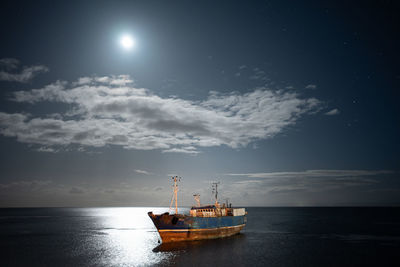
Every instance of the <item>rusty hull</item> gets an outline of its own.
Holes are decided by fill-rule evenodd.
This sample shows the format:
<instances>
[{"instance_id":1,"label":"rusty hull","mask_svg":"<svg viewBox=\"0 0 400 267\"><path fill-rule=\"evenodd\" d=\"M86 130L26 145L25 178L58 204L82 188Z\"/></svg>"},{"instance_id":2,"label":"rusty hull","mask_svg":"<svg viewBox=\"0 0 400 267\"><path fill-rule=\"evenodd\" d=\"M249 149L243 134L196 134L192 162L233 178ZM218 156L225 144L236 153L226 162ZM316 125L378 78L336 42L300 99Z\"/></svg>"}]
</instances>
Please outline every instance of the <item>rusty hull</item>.
<instances>
[{"instance_id":1,"label":"rusty hull","mask_svg":"<svg viewBox=\"0 0 400 267\"><path fill-rule=\"evenodd\" d=\"M198 229L176 230L158 230L163 243L182 241L190 241L208 239L213 239L231 236L237 234L242 230L245 225L241 225L235 226L216 228L212 229Z\"/></svg>"},{"instance_id":2,"label":"rusty hull","mask_svg":"<svg viewBox=\"0 0 400 267\"><path fill-rule=\"evenodd\" d=\"M196 217L179 214L172 214L166 213L158 215L154 215L152 212L148 212L148 214L158 231L163 243L182 241L190 241L206 239L213 239L231 236L239 233L244 227L246 223L246 216L225 216L203 217Z\"/></svg>"}]
</instances>

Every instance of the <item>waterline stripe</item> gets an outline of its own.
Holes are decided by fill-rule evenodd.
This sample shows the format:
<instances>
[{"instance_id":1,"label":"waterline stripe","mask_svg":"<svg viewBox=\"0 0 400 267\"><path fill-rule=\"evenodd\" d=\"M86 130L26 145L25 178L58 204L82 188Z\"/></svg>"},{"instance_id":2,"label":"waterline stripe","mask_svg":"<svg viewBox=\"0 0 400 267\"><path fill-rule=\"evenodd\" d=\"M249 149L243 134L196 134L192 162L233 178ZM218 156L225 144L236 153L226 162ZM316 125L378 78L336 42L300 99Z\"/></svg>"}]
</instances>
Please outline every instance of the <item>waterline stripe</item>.
<instances>
[{"instance_id":1,"label":"waterline stripe","mask_svg":"<svg viewBox=\"0 0 400 267\"><path fill-rule=\"evenodd\" d=\"M194 229L161 229L157 231L162 232L167 232L165 231L174 232L179 232L202 231L212 230L227 229L240 227L245 226L245 224L241 224L241 225L234 226L220 227L216 228L212 228Z\"/></svg>"}]
</instances>

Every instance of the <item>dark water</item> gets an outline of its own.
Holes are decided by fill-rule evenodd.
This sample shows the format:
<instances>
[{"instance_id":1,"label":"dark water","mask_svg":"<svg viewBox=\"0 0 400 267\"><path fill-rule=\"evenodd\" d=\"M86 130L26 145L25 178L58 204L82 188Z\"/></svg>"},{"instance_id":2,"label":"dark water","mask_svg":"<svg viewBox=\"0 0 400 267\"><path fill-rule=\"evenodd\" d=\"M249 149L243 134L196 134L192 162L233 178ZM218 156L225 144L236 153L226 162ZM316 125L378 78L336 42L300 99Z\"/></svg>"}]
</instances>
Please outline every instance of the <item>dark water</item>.
<instances>
[{"instance_id":1,"label":"dark water","mask_svg":"<svg viewBox=\"0 0 400 267\"><path fill-rule=\"evenodd\" d=\"M150 266L154 265L167 266L171 265L186 266L400 266L400 208L248 208L248 223L243 233L230 238L158 246L158 235L147 215L147 211L160 212L166 210L159 208L67 208L47 209L0 209L0 266Z\"/></svg>"}]
</instances>

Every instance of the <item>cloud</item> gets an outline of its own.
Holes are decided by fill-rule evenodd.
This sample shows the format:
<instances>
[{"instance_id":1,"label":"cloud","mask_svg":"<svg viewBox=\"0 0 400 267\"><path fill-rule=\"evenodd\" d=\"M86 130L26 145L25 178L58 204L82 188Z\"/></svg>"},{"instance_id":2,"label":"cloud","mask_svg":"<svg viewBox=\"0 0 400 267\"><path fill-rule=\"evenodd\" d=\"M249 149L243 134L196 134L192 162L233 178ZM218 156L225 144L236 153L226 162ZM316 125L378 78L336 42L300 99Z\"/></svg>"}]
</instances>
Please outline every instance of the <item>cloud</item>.
<instances>
[{"instance_id":1,"label":"cloud","mask_svg":"<svg viewBox=\"0 0 400 267\"><path fill-rule=\"evenodd\" d=\"M74 87L75 86L77 85L102 84L112 85L123 86L129 84L133 84L133 80L131 79L130 79L129 75L110 75L112 76L108 76L96 77L97 76L91 77L82 77L78 79L78 81L72 83Z\"/></svg>"},{"instance_id":2,"label":"cloud","mask_svg":"<svg viewBox=\"0 0 400 267\"><path fill-rule=\"evenodd\" d=\"M239 174L231 173L225 175L243 177L240 181L234 182L234 187L239 187L243 189L249 187L255 187L260 191L266 190L267 192L276 193L305 192L316 192L336 189L348 187L361 186L369 185L378 183L377 176L390 175L394 172L386 170L305 170L307 171L291 172L277 172L255 173L243 173Z\"/></svg>"},{"instance_id":3,"label":"cloud","mask_svg":"<svg viewBox=\"0 0 400 267\"><path fill-rule=\"evenodd\" d=\"M112 190L104 190L105 193L111 194L115 193L115 191L111 189Z\"/></svg>"},{"instance_id":4,"label":"cloud","mask_svg":"<svg viewBox=\"0 0 400 267\"><path fill-rule=\"evenodd\" d=\"M141 174L150 175L151 173L147 171L143 170L136 169L135 172Z\"/></svg>"},{"instance_id":5,"label":"cloud","mask_svg":"<svg viewBox=\"0 0 400 267\"><path fill-rule=\"evenodd\" d=\"M36 150L39 152L44 152L55 153L58 151L53 148L45 147L40 147Z\"/></svg>"},{"instance_id":6,"label":"cloud","mask_svg":"<svg viewBox=\"0 0 400 267\"><path fill-rule=\"evenodd\" d=\"M48 180L30 180L32 181L24 180L19 180L21 181L17 181L4 184L0 184L0 189L5 190L24 189L37 190L38 188L42 188L52 184L52 181Z\"/></svg>"},{"instance_id":7,"label":"cloud","mask_svg":"<svg viewBox=\"0 0 400 267\"><path fill-rule=\"evenodd\" d=\"M103 206L132 206L132 204L139 206L151 205L169 205L170 191L161 186L139 187L134 181L118 183L114 181L113 185L108 185L92 183L85 183L83 178L82 183L73 183L63 184L46 180L22 180L0 183L0 207L58 207L66 206L73 207L92 206L96 207Z\"/></svg>"},{"instance_id":8,"label":"cloud","mask_svg":"<svg viewBox=\"0 0 400 267\"><path fill-rule=\"evenodd\" d=\"M4 70L0 70L0 81L5 81L18 82L25 83L30 81L36 76L41 73L48 72L49 70L47 66L41 65L28 66L24 66L21 71L17 73L9 71L13 71L18 68L18 67L20 63L17 59L9 58L2 58L4 59L0 59L0 67Z\"/></svg>"},{"instance_id":9,"label":"cloud","mask_svg":"<svg viewBox=\"0 0 400 267\"><path fill-rule=\"evenodd\" d=\"M201 153L195 149L197 148L191 146L191 147L174 148L165 150L163 150L163 153L181 153L192 154L196 154Z\"/></svg>"},{"instance_id":10,"label":"cloud","mask_svg":"<svg viewBox=\"0 0 400 267\"><path fill-rule=\"evenodd\" d=\"M302 178L307 177L305 178L316 177L351 177L368 176L372 176L380 174L389 174L393 171L381 170L371 170L373 171L367 170L305 170L307 171L289 172L276 172L254 173L236 173L238 174L233 173L225 174L231 176L240 176L252 178L265 178L263 179L272 178Z\"/></svg>"},{"instance_id":11,"label":"cloud","mask_svg":"<svg viewBox=\"0 0 400 267\"><path fill-rule=\"evenodd\" d=\"M296 124L299 118L319 111L322 102L314 98L304 98L292 90L273 90L263 87L258 88L251 92L242 94L235 92L224 94L212 91L206 100L193 101L172 97L163 98L144 88L136 88L128 75L118 75L120 76L84 77L73 83L58 81L39 89L15 92L11 101L34 104L44 102L65 103L70 108L62 112L41 117L25 113L8 113L0 112L0 134L10 137L15 137L19 142L40 145L45 147L74 145L92 147L103 147L109 145L117 145L127 149L149 150L160 149L164 152L198 153L199 147L212 147L224 145L234 148L246 147L250 143L260 140L272 138Z\"/></svg>"},{"instance_id":12,"label":"cloud","mask_svg":"<svg viewBox=\"0 0 400 267\"><path fill-rule=\"evenodd\" d=\"M2 58L4 59L0 59L0 67L9 70L15 69L17 68L19 64L19 60L12 58Z\"/></svg>"},{"instance_id":13,"label":"cloud","mask_svg":"<svg viewBox=\"0 0 400 267\"><path fill-rule=\"evenodd\" d=\"M318 86L314 84L310 84L305 87L307 89L316 89L317 87Z\"/></svg>"},{"instance_id":14,"label":"cloud","mask_svg":"<svg viewBox=\"0 0 400 267\"><path fill-rule=\"evenodd\" d=\"M262 70L258 68L254 68L253 71L253 75L250 76L249 79L254 80L261 80L265 81L268 80L268 79L265 72Z\"/></svg>"},{"instance_id":15,"label":"cloud","mask_svg":"<svg viewBox=\"0 0 400 267\"><path fill-rule=\"evenodd\" d=\"M339 110L335 108L336 109L333 109L325 113L325 115L327 115L331 116L332 115L336 115L340 114L340 111Z\"/></svg>"},{"instance_id":16,"label":"cloud","mask_svg":"<svg viewBox=\"0 0 400 267\"><path fill-rule=\"evenodd\" d=\"M399 196L399 189L397 184L398 172L383 170L309 170L296 172L276 172L235 174L221 177L220 193L219 198L221 203L227 196L235 206L294 206L371 205L391 205L400 203ZM169 187L157 183L140 186L132 179L122 181L114 179L111 184L97 183L82 177L75 182L71 180L61 183L44 179L40 180L17 180L0 183L0 207L31 206L70 206L139 206L160 205L168 207L170 203L170 192ZM192 193L199 193L202 197L204 202L208 202L210 180L191 187L182 188L179 199L184 203L193 203ZM175 172L168 176L176 176ZM194 192L192 188L197 188Z\"/></svg>"},{"instance_id":17,"label":"cloud","mask_svg":"<svg viewBox=\"0 0 400 267\"><path fill-rule=\"evenodd\" d=\"M79 187L72 187L69 191L70 194L81 194L85 193L85 190Z\"/></svg>"}]
</instances>

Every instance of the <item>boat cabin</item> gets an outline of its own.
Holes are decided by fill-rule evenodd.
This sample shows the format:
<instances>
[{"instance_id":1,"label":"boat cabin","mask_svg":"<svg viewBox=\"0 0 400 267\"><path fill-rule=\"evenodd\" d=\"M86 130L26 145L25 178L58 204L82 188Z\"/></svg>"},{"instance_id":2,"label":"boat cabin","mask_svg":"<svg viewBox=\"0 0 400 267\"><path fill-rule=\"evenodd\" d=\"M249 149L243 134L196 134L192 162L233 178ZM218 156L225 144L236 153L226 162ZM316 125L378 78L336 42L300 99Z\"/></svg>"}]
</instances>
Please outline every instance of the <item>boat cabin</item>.
<instances>
[{"instance_id":1,"label":"boat cabin","mask_svg":"<svg viewBox=\"0 0 400 267\"><path fill-rule=\"evenodd\" d=\"M230 208L226 208L225 205L222 207L218 207L214 205L208 205L210 206L192 207L190 211L190 216L197 217L211 217L228 216L232 216L232 209Z\"/></svg>"}]
</instances>

